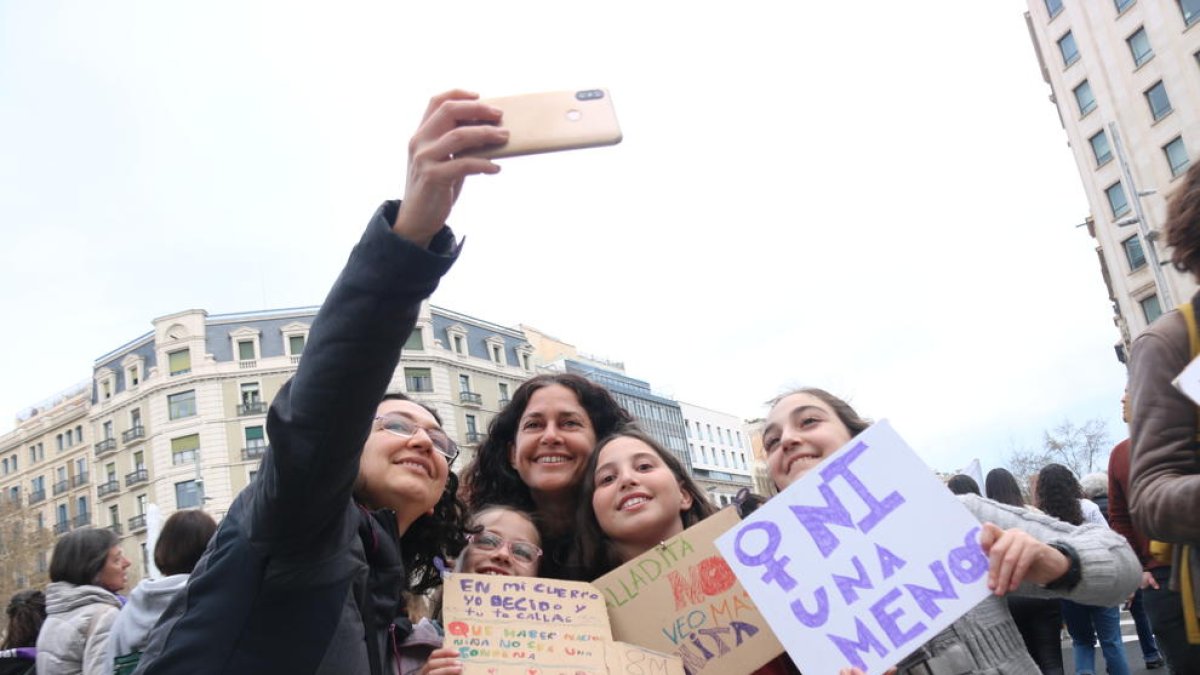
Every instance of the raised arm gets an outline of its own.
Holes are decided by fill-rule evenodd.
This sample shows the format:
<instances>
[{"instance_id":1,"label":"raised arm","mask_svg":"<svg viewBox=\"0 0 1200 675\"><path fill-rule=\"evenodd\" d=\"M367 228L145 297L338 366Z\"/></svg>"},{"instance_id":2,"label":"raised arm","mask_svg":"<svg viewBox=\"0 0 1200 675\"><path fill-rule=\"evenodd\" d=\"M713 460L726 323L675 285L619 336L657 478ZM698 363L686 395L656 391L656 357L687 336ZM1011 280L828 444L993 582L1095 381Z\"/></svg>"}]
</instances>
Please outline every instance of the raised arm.
<instances>
[{"instance_id":1,"label":"raised arm","mask_svg":"<svg viewBox=\"0 0 1200 675\"><path fill-rule=\"evenodd\" d=\"M325 536L346 512L358 472L358 462L375 411L399 361L401 346L415 325L421 301L428 298L458 255L458 246L445 221L467 175L496 172L498 167L485 159L453 157L465 149L502 140L504 131L489 125L459 126L463 122L496 121L499 112L477 102L474 94L456 90L433 98L411 145L404 202L387 202L376 212L314 320L305 353L294 378L283 387L271 405L267 422L270 446L255 484L248 535L257 542L286 543L316 555L312 546L341 546Z\"/></svg>"}]
</instances>

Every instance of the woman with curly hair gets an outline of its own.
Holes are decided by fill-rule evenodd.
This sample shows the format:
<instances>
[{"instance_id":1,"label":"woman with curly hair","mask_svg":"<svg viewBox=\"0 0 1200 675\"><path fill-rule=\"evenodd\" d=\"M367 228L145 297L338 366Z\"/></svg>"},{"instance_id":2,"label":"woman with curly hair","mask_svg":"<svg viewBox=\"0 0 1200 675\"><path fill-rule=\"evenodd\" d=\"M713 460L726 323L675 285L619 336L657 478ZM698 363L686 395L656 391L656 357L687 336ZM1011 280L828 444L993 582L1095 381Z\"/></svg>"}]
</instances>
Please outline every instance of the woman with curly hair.
<instances>
[{"instance_id":1,"label":"woman with curly hair","mask_svg":"<svg viewBox=\"0 0 1200 675\"><path fill-rule=\"evenodd\" d=\"M541 533L545 553L541 565L541 575L550 578L576 577L565 569L572 529L580 502L581 485L589 458L598 439L606 437L633 419L604 387L575 374L544 374L528 380L517 389L511 401L491 422L486 439L464 472L463 481L467 502L473 511L487 505L508 505L532 513Z\"/></svg>"},{"instance_id":2,"label":"woman with curly hair","mask_svg":"<svg viewBox=\"0 0 1200 675\"><path fill-rule=\"evenodd\" d=\"M1082 604L1064 598L1062 602L1063 616L1073 643L1075 673L1095 673L1095 641L1099 638L1107 670L1110 675L1125 675L1130 674L1122 639L1118 606L1101 606ZM1038 473L1037 498L1039 506L1048 515L1073 525L1090 525L1108 530L1108 525L1096 504L1084 498L1082 487L1071 470L1059 464L1048 464Z\"/></svg>"},{"instance_id":3,"label":"woman with curly hair","mask_svg":"<svg viewBox=\"0 0 1200 675\"><path fill-rule=\"evenodd\" d=\"M35 669L36 645L40 630L46 617L46 606L44 593L39 590L25 590L15 593L11 598L6 610L7 620L3 641L0 645L0 675L32 675Z\"/></svg>"},{"instance_id":4,"label":"woman with curly hair","mask_svg":"<svg viewBox=\"0 0 1200 675\"><path fill-rule=\"evenodd\" d=\"M1160 648L1173 672L1200 672L1200 637L1190 640L1188 627L1200 613L1200 557L1194 554L1200 544L1200 519L1194 506L1200 502L1200 464L1196 463L1197 405L1171 383L1193 359L1194 349L1186 315L1200 316L1200 292L1160 317L1137 336L1132 345L1128 381L1130 440L1131 448L1129 505L1134 527L1149 539L1176 545L1160 551L1158 565L1151 570L1153 582L1144 589L1144 602ZM1170 198L1164 232L1174 266L1200 280L1200 161L1194 160ZM1180 590L1190 587L1193 593L1185 596Z\"/></svg>"},{"instance_id":5,"label":"woman with curly hair","mask_svg":"<svg viewBox=\"0 0 1200 675\"><path fill-rule=\"evenodd\" d=\"M405 637L393 622L405 615L403 597L441 583L436 558L458 554L465 541L464 507L456 499L457 482L449 467L459 452L433 411L402 396L384 396L422 305L457 258L461 247L445 222L466 176L499 171L489 160L459 155L468 149L503 142L508 133L495 125L501 112L478 101L475 94L455 89L432 99L410 146L405 201L387 201L377 210L313 322L304 355L293 378L283 386L271 404L267 419L268 448L256 477L235 499L185 588L175 596L153 631L137 671L141 675L188 672L236 674L287 673L388 675L396 670L394 644Z\"/></svg>"}]
</instances>

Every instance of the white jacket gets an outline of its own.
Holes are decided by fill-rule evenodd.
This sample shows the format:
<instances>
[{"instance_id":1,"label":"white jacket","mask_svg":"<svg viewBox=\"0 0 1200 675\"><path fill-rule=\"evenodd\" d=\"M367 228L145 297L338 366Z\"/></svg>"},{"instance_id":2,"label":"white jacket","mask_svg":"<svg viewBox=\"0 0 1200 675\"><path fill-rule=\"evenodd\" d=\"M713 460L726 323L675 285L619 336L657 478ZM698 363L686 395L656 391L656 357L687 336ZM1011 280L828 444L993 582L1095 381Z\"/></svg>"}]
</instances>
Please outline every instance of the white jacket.
<instances>
[{"instance_id":1,"label":"white jacket","mask_svg":"<svg viewBox=\"0 0 1200 675\"><path fill-rule=\"evenodd\" d=\"M149 634L173 597L186 585L189 574L176 574L157 579L145 579L136 586L114 621L108 642L108 663L113 663L115 658L144 650L149 640Z\"/></svg>"},{"instance_id":2,"label":"white jacket","mask_svg":"<svg viewBox=\"0 0 1200 675\"><path fill-rule=\"evenodd\" d=\"M37 675L111 675L114 665L107 658L107 641L112 624L121 606L121 602L116 595L98 586L53 582L47 586L45 593L47 616L38 637L36 667Z\"/></svg>"}]
</instances>

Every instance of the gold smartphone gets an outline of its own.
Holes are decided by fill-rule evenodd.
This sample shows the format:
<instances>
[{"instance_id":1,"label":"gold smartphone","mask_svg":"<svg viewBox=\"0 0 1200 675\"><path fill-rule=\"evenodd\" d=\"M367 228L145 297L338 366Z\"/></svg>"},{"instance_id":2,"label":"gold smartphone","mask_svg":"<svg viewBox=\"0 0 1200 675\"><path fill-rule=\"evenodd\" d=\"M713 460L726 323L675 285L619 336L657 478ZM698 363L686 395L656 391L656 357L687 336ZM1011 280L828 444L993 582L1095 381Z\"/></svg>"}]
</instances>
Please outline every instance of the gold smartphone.
<instances>
[{"instance_id":1,"label":"gold smartphone","mask_svg":"<svg viewBox=\"0 0 1200 675\"><path fill-rule=\"evenodd\" d=\"M486 99L482 102L503 110L503 115L499 125L509 130L510 136L506 143L461 153L465 155L492 158L499 158L619 144L622 137L609 92L601 88L587 90L550 92Z\"/></svg>"}]
</instances>

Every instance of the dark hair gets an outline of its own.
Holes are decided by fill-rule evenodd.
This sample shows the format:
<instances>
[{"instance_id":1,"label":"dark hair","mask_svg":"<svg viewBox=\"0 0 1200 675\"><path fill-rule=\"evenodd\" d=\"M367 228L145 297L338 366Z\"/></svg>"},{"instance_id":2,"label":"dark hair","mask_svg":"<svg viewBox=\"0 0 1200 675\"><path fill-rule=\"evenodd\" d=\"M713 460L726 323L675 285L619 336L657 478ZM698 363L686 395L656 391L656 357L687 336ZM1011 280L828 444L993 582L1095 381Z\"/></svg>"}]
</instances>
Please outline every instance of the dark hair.
<instances>
[{"instance_id":1,"label":"dark hair","mask_svg":"<svg viewBox=\"0 0 1200 675\"><path fill-rule=\"evenodd\" d=\"M405 590L414 594L419 594L439 586L443 580L439 563L459 555L466 542L467 508L458 497L459 479L451 469L447 475L446 485L431 514L423 514L414 521L401 537L401 559L408 574L409 587ZM440 427L443 421L435 409L424 403L417 401L402 393L387 393L380 402L392 400L409 402L428 410Z\"/></svg>"},{"instance_id":2,"label":"dark hair","mask_svg":"<svg viewBox=\"0 0 1200 675\"><path fill-rule=\"evenodd\" d=\"M958 474L951 477L947 482L947 486L954 495L973 494L982 496L980 489L976 481L971 477L964 474Z\"/></svg>"},{"instance_id":3,"label":"dark hair","mask_svg":"<svg viewBox=\"0 0 1200 675\"><path fill-rule=\"evenodd\" d=\"M756 511L768 501L768 497L754 493L748 487L742 487L735 495L734 502L740 518L744 519Z\"/></svg>"},{"instance_id":4,"label":"dark hair","mask_svg":"<svg viewBox=\"0 0 1200 675\"><path fill-rule=\"evenodd\" d=\"M7 607L7 625L4 642L0 645L0 649L13 649L21 647L35 647L40 630L46 616L45 597L41 590L24 590L13 595Z\"/></svg>"},{"instance_id":5,"label":"dark hair","mask_svg":"<svg viewBox=\"0 0 1200 675\"><path fill-rule=\"evenodd\" d=\"M1036 488L1039 507L1048 515L1073 525L1079 525L1084 522L1080 500L1083 496L1081 486L1071 470L1061 464L1051 463L1042 468L1038 475Z\"/></svg>"},{"instance_id":6,"label":"dark hair","mask_svg":"<svg viewBox=\"0 0 1200 675\"><path fill-rule=\"evenodd\" d=\"M1170 197L1167 207L1167 220L1164 227L1167 245L1173 249L1171 261L1177 270L1190 273L1200 281L1200 162L1193 162L1186 173L1182 183Z\"/></svg>"},{"instance_id":7,"label":"dark hair","mask_svg":"<svg viewBox=\"0 0 1200 675\"><path fill-rule=\"evenodd\" d=\"M459 480L454 471L449 471L445 488L431 515L425 513L412 523L401 538L401 557L409 576L409 593L421 593L440 586L442 579L439 563L458 556L466 544L467 519L468 509L458 495Z\"/></svg>"},{"instance_id":8,"label":"dark hair","mask_svg":"<svg viewBox=\"0 0 1200 675\"><path fill-rule=\"evenodd\" d=\"M510 450L516 439L519 423L531 398L536 391L550 385L560 385L572 391L587 414L597 439L607 436L623 425L632 422L633 418L613 397L606 388L579 375L564 373L536 375L518 387L509 403L491 420L486 438L480 446L472 462L464 469L463 480L465 498L472 509L478 509L486 505L506 505L536 513L536 507L530 491L510 462Z\"/></svg>"},{"instance_id":9,"label":"dark hair","mask_svg":"<svg viewBox=\"0 0 1200 675\"><path fill-rule=\"evenodd\" d=\"M217 528L215 520L200 509L187 509L175 512L166 520L158 537L154 551L154 563L163 575L190 574L205 550Z\"/></svg>"},{"instance_id":10,"label":"dark hair","mask_svg":"<svg viewBox=\"0 0 1200 675\"><path fill-rule=\"evenodd\" d=\"M871 425L871 421L862 417L844 400L822 389L814 387L802 387L782 394L769 401L769 408L774 408L781 400L796 394L805 394L815 397L828 405L850 432L851 438L864 431Z\"/></svg>"},{"instance_id":11,"label":"dark hair","mask_svg":"<svg viewBox=\"0 0 1200 675\"><path fill-rule=\"evenodd\" d=\"M985 485L986 497L995 501L1013 506L1024 507L1025 503L1024 497L1014 476L1008 470L1001 468L990 470L985 479Z\"/></svg>"},{"instance_id":12,"label":"dark hair","mask_svg":"<svg viewBox=\"0 0 1200 675\"><path fill-rule=\"evenodd\" d=\"M567 566L571 576L590 581L614 569L624 562L617 557L611 538L600 528L592 502L595 491L594 477L601 452L606 445L619 438L629 438L638 440L650 447L670 470L685 492L691 496L692 505L680 514L684 530L716 512L706 495L687 472L678 458L659 444L656 440L634 425L626 425L599 442L589 457L584 473L576 524L575 540Z\"/></svg>"},{"instance_id":13,"label":"dark hair","mask_svg":"<svg viewBox=\"0 0 1200 675\"><path fill-rule=\"evenodd\" d=\"M76 530L63 535L56 543L52 553L49 569L49 577L51 582L65 582L77 585L88 585L93 584L105 565L110 550L119 544L119 539L116 534L107 528L102 529L89 527Z\"/></svg>"}]
</instances>

